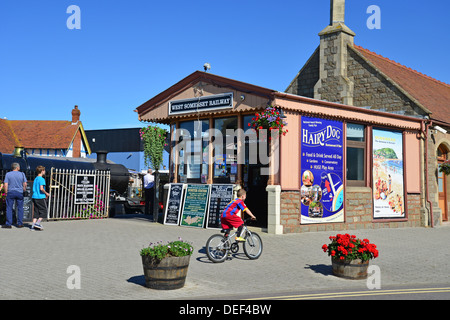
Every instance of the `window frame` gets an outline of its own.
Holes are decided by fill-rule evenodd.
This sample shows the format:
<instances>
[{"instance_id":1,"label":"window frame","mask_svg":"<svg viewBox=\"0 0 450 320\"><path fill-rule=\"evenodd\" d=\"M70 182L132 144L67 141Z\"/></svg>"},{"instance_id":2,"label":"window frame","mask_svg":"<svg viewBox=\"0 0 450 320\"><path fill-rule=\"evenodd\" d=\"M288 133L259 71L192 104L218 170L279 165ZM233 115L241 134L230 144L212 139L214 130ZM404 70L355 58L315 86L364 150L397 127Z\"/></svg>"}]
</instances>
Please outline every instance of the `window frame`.
<instances>
[{"instance_id":1,"label":"window frame","mask_svg":"<svg viewBox=\"0 0 450 320\"><path fill-rule=\"evenodd\" d=\"M369 128L366 124L355 122L345 122L346 133L345 138L346 143L345 147L346 163L345 174L346 182L346 186L353 187L366 187L368 179L367 178L367 170L368 158L367 154L368 146L368 128ZM363 180L351 180L347 178L348 174L348 159L347 157L348 153L348 148L363 149ZM347 136L347 132L348 124L352 124L361 125L365 128L363 130L364 136L364 140L362 141L349 140Z\"/></svg>"}]
</instances>

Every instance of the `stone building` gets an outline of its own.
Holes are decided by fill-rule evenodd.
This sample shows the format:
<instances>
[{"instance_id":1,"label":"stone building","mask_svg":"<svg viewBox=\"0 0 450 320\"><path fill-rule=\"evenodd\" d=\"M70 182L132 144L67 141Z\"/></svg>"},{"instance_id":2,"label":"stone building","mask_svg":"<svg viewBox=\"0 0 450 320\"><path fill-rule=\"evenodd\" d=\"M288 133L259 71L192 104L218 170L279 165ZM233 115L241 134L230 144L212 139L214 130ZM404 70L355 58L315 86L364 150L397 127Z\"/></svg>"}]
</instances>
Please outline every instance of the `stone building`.
<instances>
[{"instance_id":1,"label":"stone building","mask_svg":"<svg viewBox=\"0 0 450 320\"><path fill-rule=\"evenodd\" d=\"M355 33L345 24L345 0L331 0L331 9L330 24L319 33L320 44L284 92L311 98L374 110L424 119L424 134L421 144L422 153L417 155L421 160L422 185L419 203L422 208L422 225L434 226L448 220L448 214L450 198L450 179L438 170L439 165L450 158L450 85L439 81L366 49L354 44ZM364 177L366 180L365 187L370 188L369 177ZM353 201L348 196L347 201Z\"/></svg>"},{"instance_id":2,"label":"stone building","mask_svg":"<svg viewBox=\"0 0 450 320\"><path fill-rule=\"evenodd\" d=\"M170 125L171 141L170 177L173 183L192 184L231 184L248 191L247 204L257 214L260 225L271 233L284 233L352 230L356 229L436 226L448 220L449 179L438 170L438 165L448 159L450 147L450 86L354 44L355 33L345 25L345 0L331 0L331 23L321 32L319 46L284 92L277 91L199 71L193 73L136 108L140 120ZM262 110L282 114L287 123L288 133L280 138L279 146L260 145L264 138L245 138ZM271 150L269 162L251 160L253 146L257 150ZM222 148L215 148L216 142L223 143Z\"/></svg>"}]
</instances>

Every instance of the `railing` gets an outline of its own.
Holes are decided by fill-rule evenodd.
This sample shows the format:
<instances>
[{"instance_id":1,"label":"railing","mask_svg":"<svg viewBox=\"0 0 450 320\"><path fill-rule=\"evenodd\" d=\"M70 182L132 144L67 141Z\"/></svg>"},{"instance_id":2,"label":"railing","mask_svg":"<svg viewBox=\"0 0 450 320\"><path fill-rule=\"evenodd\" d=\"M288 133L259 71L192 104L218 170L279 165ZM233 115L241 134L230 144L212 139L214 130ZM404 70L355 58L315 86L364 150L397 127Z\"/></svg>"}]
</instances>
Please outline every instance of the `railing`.
<instances>
[{"instance_id":1,"label":"railing","mask_svg":"<svg viewBox=\"0 0 450 320\"><path fill-rule=\"evenodd\" d=\"M48 220L76 219L91 219L104 218L108 217L109 207L110 175L110 171L65 169L58 169L52 168L51 171L49 188L50 192L48 208Z\"/></svg>"}]
</instances>

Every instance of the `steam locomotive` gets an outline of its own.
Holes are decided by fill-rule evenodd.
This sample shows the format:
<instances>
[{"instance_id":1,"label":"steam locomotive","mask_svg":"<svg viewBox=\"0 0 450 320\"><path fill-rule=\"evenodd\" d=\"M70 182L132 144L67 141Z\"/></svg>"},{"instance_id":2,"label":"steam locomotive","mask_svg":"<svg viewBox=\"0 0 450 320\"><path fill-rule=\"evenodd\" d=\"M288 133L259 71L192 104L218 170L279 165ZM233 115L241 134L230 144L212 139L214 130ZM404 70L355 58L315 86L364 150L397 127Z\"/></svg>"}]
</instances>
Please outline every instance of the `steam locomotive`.
<instances>
[{"instance_id":1,"label":"steam locomotive","mask_svg":"<svg viewBox=\"0 0 450 320\"><path fill-rule=\"evenodd\" d=\"M144 212L144 202L141 196L135 194L133 186L137 179L142 180L136 185L142 185L143 174L132 173L124 166L120 164L109 163L106 161L107 155L107 151L97 151L97 159L81 158L70 158L43 156L29 156L22 150L18 148L13 154L4 154L0 153L0 180L3 179L7 171L11 170L11 166L14 162L19 163L21 172L22 170L30 181L35 179L35 170L38 165L44 166L47 172L46 177L48 180L51 168L60 169L97 170L110 170L110 207L109 216L113 217L117 214ZM163 170L159 176L161 181L159 191L160 198L158 201L161 203L164 194L163 185L169 181L168 174L168 170Z\"/></svg>"},{"instance_id":2,"label":"steam locomotive","mask_svg":"<svg viewBox=\"0 0 450 320\"><path fill-rule=\"evenodd\" d=\"M110 182L110 188L119 194L123 194L127 192L130 174L127 168L120 164L107 163L106 159L107 153L106 151L97 151L97 161L91 159L77 158L74 160L70 158L37 156L27 156L23 150L17 150L12 154L4 154L0 153L0 170L10 170L13 162L19 163L21 171L25 173L27 177L32 177L35 170L38 165L41 165L45 167L48 173L52 167L56 169L70 169L93 170L109 170L111 175Z\"/></svg>"}]
</instances>

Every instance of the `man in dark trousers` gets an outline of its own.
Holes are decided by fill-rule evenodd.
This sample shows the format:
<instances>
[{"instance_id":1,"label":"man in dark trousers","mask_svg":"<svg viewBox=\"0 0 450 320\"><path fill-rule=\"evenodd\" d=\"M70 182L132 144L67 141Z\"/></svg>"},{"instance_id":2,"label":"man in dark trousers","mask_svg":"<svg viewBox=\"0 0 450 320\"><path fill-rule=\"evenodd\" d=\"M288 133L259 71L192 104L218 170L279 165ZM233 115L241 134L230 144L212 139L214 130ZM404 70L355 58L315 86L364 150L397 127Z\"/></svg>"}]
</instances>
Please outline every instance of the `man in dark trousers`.
<instances>
[{"instance_id":1,"label":"man in dark trousers","mask_svg":"<svg viewBox=\"0 0 450 320\"><path fill-rule=\"evenodd\" d=\"M6 224L1 227L4 228L11 228L12 222L12 210L14 202L16 200L17 214L17 227L19 228L23 227L23 216L24 212L23 208L24 198L23 194L27 187L27 181L24 173L20 171L20 165L17 163L12 163L11 167L12 171L8 172L5 176L4 184L4 188L6 195L6 204L7 208L6 217Z\"/></svg>"},{"instance_id":2,"label":"man in dark trousers","mask_svg":"<svg viewBox=\"0 0 450 320\"><path fill-rule=\"evenodd\" d=\"M145 202L145 214L147 215L152 214L153 216L153 209L154 189L154 177L152 174L152 170L148 168L148 172L144 177L144 182Z\"/></svg>"}]
</instances>

